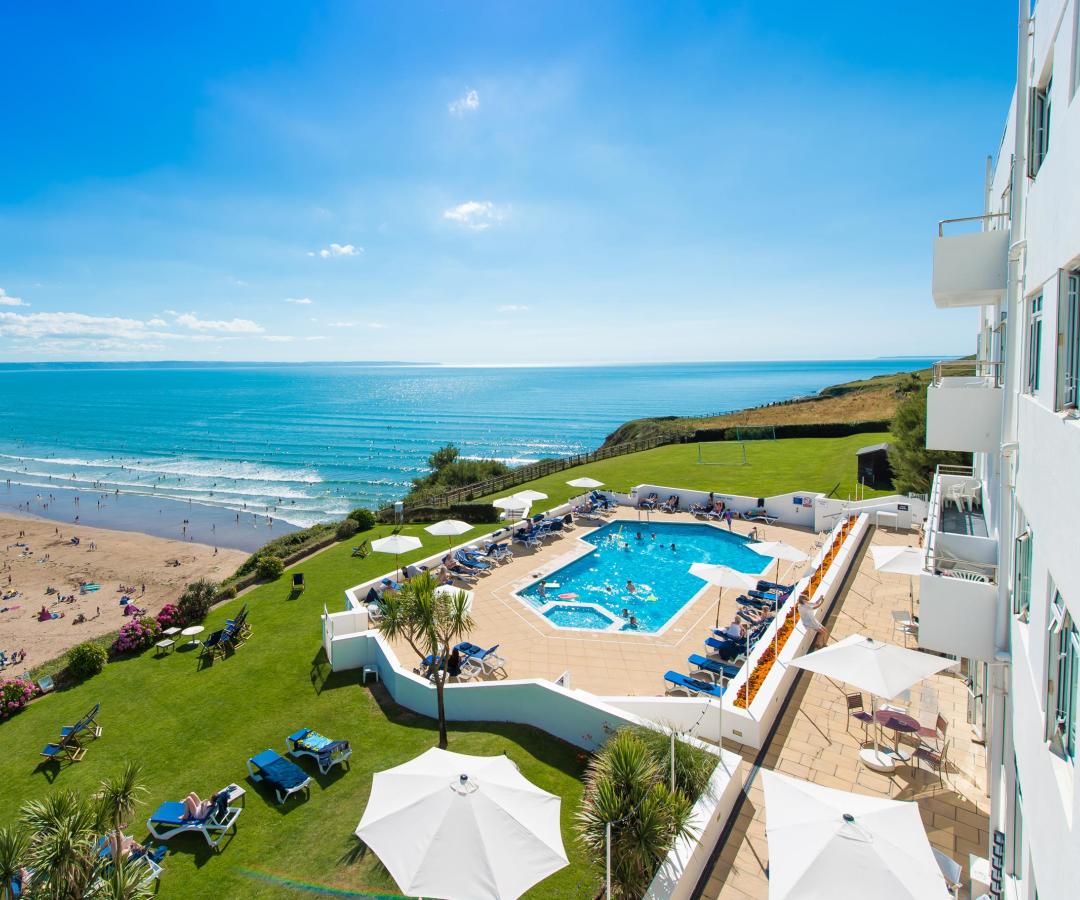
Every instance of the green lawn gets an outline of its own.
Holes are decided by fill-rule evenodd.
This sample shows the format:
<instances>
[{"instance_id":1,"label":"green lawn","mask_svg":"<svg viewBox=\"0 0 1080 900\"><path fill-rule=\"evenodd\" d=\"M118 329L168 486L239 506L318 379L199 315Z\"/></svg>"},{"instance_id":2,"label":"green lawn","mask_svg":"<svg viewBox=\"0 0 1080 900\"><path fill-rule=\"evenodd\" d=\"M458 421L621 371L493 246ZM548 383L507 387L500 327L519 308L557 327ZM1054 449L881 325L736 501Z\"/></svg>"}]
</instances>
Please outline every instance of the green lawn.
<instances>
[{"instance_id":1,"label":"green lawn","mask_svg":"<svg viewBox=\"0 0 1080 900\"><path fill-rule=\"evenodd\" d=\"M774 495L798 490L819 491L843 499L856 489L856 449L888 439L886 434L866 433L837 438L797 438L746 443L746 465L742 464L741 447L733 442L670 445L580 466L524 484L514 490L534 489L549 494L550 500L538 506L555 505L581 493L570 487L565 482L587 475L603 482L610 489L624 492L641 482L756 497ZM698 463L699 446L706 465ZM886 493L867 490L867 497Z\"/></svg>"},{"instance_id":2,"label":"green lawn","mask_svg":"<svg viewBox=\"0 0 1080 900\"><path fill-rule=\"evenodd\" d=\"M393 558L375 553L366 560L352 559L348 541L301 564L308 590L297 599L290 599L288 575L216 610L205 624L209 633L248 600L254 634L236 654L200 671L194 652L180 652L158 659L151 653L112 664L90 681L39 700L0 727L0 822L11 820L22 801L60 787L95 788L103 777L118 772L124 759L137 759L145 764L149 792L133 833L145 837L145 818L161 800L180 800L192 789L204 797L233 780L250 787L237 832L220 853L211 852L201 837L188 835L172 839L161 886L161 897L291 897L327 891L301 887L305 883L363 892L397 895L396 886L371 854L362 854L353 833L365 806L373 772L407 761L438 742L434 722L396 706L381 689L360 686L357 672L331 675L321 650L319 614L324 606L341 609L343 589L385 571ZM563 833L572 865L535 888L528 896L557 898L590 895L591 875L569 825L582 793L583 759L576 748L529 728L496 724L451 725L450 749L486 756L506 752L532 782L563 797ZM268 747L284 752L285 736L304 725L350 741L353 749L350 772L337 767L326 777L315 775L309 800L290 799L282 808L245 782L245 759ZM89 744L85 760L59 769L38 767L38 750L97 701L101 703L102 738ZM301 764L313 774L318 770L307 758Z\"/></svg>"}]
</instances>

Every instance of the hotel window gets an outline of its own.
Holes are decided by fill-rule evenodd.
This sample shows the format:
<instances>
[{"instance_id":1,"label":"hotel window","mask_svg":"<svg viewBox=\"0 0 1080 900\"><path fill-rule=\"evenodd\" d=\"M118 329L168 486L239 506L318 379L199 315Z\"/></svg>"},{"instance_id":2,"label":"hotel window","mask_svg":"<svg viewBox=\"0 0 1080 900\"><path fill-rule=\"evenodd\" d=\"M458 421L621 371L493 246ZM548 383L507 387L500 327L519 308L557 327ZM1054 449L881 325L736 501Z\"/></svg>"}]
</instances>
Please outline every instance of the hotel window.
<instances>
[{"instance_id":1,"label":"hotel window","mask_svg":"<svg viewBox=\"0 0 1080 900\"><path fill-rule=\"evenodd\" d=\"M1026 344L1026 374L1025 389L1027 393L1034 393L1039 389L1042 340L1042 319L1043 297L1040 293L1028 301L1028 330Z\"/></svg>"},{"instance_id":2,"label":"hotel window","mask_svg":"<svg viewBox=\"0 0 1080 900\"><path fill-rule=\"evenodd\" d=\"M1078 714L1077 705L1078 682L1080 678L1080 636L1059 592L1054 589L1050 612L1048 667L1049 682L1048 711L1048 736L1053 750L1069 761L1073 761L1076 755Z\"/></svg>"},{"instance_id":3,"label":"hotel window","mask_svg":"<svg viewBox=\"0 0 1080 900\"><path fill-rule=\"evenodd\" d=\"M1051 99L1052 77L1043 88L1031 88L1029 149L1028 160L1028 175L1033 178L1036 176L1048 153L1050 137Z\"/></svg>"},{"instance_id":4,"label":"hotel window","mask_svg":"<svg viewBox=\"0 0 1080 900\"><path fill-rule=\"evenodd\" d=\"M1015 540L1014 547L1014 574L1013 597L1013 610L1023 621L1027 621L1030 609L1032 554L1032 537L1030 529L1024 529Z\"/></svg>"},{"instance_id":5,"label":"hotel window","mask_svg":"<svg viewBox=\"0 0 1080 900\"><path fill-rule=\"evenodd\" d=\"M1080 405L1080 344L1080 270L1064 274L1062 298L1060 305L1061 333L1061 409L1077 409Z\"/></svg>"}]
</instances>

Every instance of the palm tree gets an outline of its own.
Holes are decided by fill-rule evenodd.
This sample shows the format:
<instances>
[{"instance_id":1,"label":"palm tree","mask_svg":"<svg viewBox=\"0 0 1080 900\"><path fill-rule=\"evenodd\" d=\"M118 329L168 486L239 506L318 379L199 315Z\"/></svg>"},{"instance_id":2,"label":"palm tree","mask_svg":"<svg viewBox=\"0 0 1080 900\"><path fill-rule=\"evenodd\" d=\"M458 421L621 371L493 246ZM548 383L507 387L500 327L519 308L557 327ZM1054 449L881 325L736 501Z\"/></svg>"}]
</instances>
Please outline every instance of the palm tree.
<instances>
[{"instance_id":1,"label":"palm tree","mask_svg":"<svg viewBox=\"0 0 1080 900\"><path fill-rule=\"evenodd\" d=\"M110 828L121 831L126 827L146 790L142 780L142 765L135 761L127 761L119 775L102 781L101 786L95 797L101 808L101 814Z\"/></svg>"},{"instance_id":2,"label":"palm tree","mask_svg":"<svg viewBox=\"0 0 1080 900\"><path fill-rule=\"evenodd\" d=\"M670 790L665 766L655 755L649 743L631 728L617 731L591 761L586 776L586 793L576 817L582 841L594 859L605 859L607 827L611 823L612 886L616 895L627 898L641 897L676 840L694 833L689 824L693 801L679 789ZM681 780L677 770L676 783Z\"/></svg>"},{"instance_id":3,"label":"palm tree","mask_svg":"<svg viewBox=\"0 0 1080 900\"><path fill-rule=\"evenodd\" d=\"M45 799L28 801L22 808L22 822L31 835L25 864L34 874L29 895L46 900L76 900L85 896L93 887L101 866L97 849L101 820L99 804L87 800L72 790L56 792Z\"/></svg>"},{"instance_id":4,"label":"palm tree","mask_svg":"<svg viewBox=\"0 0 1080 900\"><path fill-rule=\"evenodd\" d=\"M16 895L16 885L21 884L21 873L26 857L29 840L28 835L25 831L14 826L0 828L0 900L12 900Z\"/></svg>"},{"instance_id":5,"label":"palm tree","mask_svg":"<svg viewBox=\"0 0 1080 900\"><path fill-rule=\"evenodd\" d=\"M401 590L384 592L382 603L384 615L377 627L390 640L403 639L421 659L431 656L439 659L432 674L436 690L440 750L448 746L445 715L444 694L449 648L468 635L474 624L467 609L467 596L465 591L437 593L438 583L433 575L425 571L404 584Z\"/></svg>"}]
</instances>

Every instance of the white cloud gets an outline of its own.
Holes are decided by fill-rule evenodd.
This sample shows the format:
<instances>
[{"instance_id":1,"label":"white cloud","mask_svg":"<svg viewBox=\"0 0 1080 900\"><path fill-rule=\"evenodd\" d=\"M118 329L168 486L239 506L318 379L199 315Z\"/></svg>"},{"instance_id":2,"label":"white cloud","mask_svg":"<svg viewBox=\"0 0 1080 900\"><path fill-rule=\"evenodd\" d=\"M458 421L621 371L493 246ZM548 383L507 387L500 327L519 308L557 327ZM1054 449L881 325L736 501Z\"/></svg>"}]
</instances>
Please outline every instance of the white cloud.
<instances>
[{"instance_id":1,"label":"white cloud","mask_svg":"<svg viewBox=\"0 0 1080 900\"><path fill-rule=\"evenodd\" d=\"M0 288L0 306L17 307L25 307L30 305L18 297L15 297L7 294L3 288Z\"/></svg>"},{"instance_id":2,"label":"white cloud","mask_svg":"<svg viewBox=\"0 0 1080 900\"><path fill-rule=\"evenodd\" d=\"M465 202L444 211L443 218L473 230L482 231L503 220L505 216L505 211L489 201L473 201Z\"/></svg>"},{"instance_id":3,"label":"white cloud","mask_svg":"<svg viewBox=\"0 0 1080 900\"><path fill-rule=\"evenodd\" d=\"M147 326L160 327L167 327L168 323L164 320L160 318L155 317L147 321Z\"/></svg>"},{"instance_id":4,"label":"white cloud","mask_svg":"<svg viewBox=\"0 0 1080 900\"><path fill-rule=\"evenodd\" d=\"M176 317L177 324L198 331L206 331L240 333L263 333L264 328L251 320L235 318L231 320L203 320L191 313L186 313Z\"/></svg>"},{"instance_id":5,"label":"white cloud","mask_svg":"<svg viewBox=\"0 0 1080 900\"><path fill-rule=\"evenodd\" d=\"M297 305L310 305L314 302L309 298L303 297L305 298L286 298L284 302Z\"/></svg>"},{"instance_id":6,"label":"white cloud","mask_svg":"<svg viewBox=\"0 0 1080 900\"><path fill-rule=\"evenodd\" d=\"M263 340L270 342L279 343L291 342L295 339L293 336L285 335L262 335Z\"/></svg>"},{"instance_id":7,"label":"white cloud","mask_svg":"<svg viewBox=\"0 0 1080 900\"><path fill-rule=\"evenodd\" d=\"M480 106L480 102L477 90L468 89L465 94L448 104L448 109L451 114L458 115L462 115L476 111Z\"/></svg>"},{"instance_id":8,"label":"white cloud","mask_svg":"<svg viewBox=\"0 0 1080 900\"><path fill-rule=\"evenodd\" d=\"M344 328L365 327L371 329L382 329L386 327L383 323L377 322L369 322L365 323L352 321L329 322L329 326L333 328Z\"/></svg>"},{"instance_id":9,"label":"white cloud","mask_svg":"<svg viewBox=\"0 0 1080 900\"><path fill-rule=\"evenodd\" d=\"M497 311L501 313L510 313L527 311L530 308L526 305L516 304L507 304L497 307Z\"/></svg>"},{"instance_id":10,"label":"white cloud","mask_svg":"<svg viewBox=\"0 0 1080 900\"><path fill-rule=\"evenodd\" d=\"M80 313L68 312L18 313L10 312L0 312L0 336L33 339L48 339L65 340L73 338L97 338L133 342L140 342L149 339L174 338L174 334L155 331L141 320L109 316L93 316Z\"/></svg>"},{"instance_id":11,"label":"white cloud","mask_svg":"<svg viewBox=\"0 0 1080 900\"><path fill-rule=\"evenodd\" d=\"M312 257L317 256L325 259L327 258L343 256L354 256L364 252L362 247L357 247L351 244L345 244L331 243L328 247L315 251L309 251L307 255Z\"/></svg>"},{"instance_id":12,"label":"white cloud","mask_svg":"<svg viewBox=\"0 0 1080 900\"><path fill-rule=\"evenodd\" d=\"M322 335L318 335L314 336L309 336L304 339L307 341L320 341L327 340L327 337Z\"/></svg>"}]
</instances>

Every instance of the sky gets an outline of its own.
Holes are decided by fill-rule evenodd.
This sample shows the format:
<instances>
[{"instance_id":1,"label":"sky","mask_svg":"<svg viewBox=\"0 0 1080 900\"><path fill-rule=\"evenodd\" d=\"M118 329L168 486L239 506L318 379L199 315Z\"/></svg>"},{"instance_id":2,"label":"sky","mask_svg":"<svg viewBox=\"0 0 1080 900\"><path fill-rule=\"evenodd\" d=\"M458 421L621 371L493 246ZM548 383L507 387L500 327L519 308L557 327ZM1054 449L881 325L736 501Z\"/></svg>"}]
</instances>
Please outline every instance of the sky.
<instances>
[{"instance_id":1,"label":"sky","mask_svg":"<svg viewBox=\"0 0 1080 900\"><path fill-rule=\"evenodd\" d=\"M2 7L4 70L0 102L0 360L410 360L468 364L844 358L967 353L974 349L975 311L936 311L930 296L931 247L938 219L981 213L984 159L998 150L1015 76L1015 4L1004 0L776 2L304 3L6 4Z\"/></svg>"}]
</instances>

